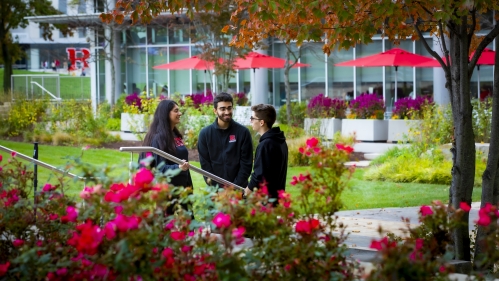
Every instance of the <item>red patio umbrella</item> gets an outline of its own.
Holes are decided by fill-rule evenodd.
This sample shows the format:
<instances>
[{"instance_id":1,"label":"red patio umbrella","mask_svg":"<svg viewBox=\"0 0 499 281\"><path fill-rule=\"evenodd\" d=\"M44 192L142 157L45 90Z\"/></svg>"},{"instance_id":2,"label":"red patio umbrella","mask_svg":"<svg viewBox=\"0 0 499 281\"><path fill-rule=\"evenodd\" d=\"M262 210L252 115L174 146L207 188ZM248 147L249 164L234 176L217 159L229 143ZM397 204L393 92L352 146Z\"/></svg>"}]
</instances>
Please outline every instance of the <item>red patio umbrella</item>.
<instances>
[{"instance_id":1,"label":"red patio umbrella","mask_svg":"<svg viewBox=\"0 0 499 281\"><path fill-rule=\"evenodd\" d=\"M158 65L153 67L153 69L166 70L188 70L192 69L199 70L204 70L205 75L204 88L204 93L206 96L206 70L214 70L214 63L209 61L204 60L197 56L192 56L192 57L164 64ZM222 63L222 58L218 60Z\"/></svg>"},{"instance_id":2,"label":"red patio umbrella","mask_svg":"<svg viewBox=\"0 0 499 281\"><path fill-rule=\"evenodd\" d=\"M480 98L480 75L479 73L480 69L480 65L494 65L495 63L495 51L492 50L488 48L485 48L479 58L477 62L477 88L478 86L477 91L478 98ZM441 66L439 62L435 59L433 59L433 60L419 64L417 67L439 67ZM469 56L469 60L474 56L475 52L471 52L473 53ZM446 62L445 58L441 58L443 59L445 63Z\"/></svg>"},{"instance_id":3,"label":"red patio umbrella","mask_svg":"<svg viewBox=\"0 0 499 281\"><path fill-rule=\"evenodd\" d=\"M188 70L192 69L201 70L213 70L214 68L214 63L209 61L204 60L197 56L191 56L193 57L183 59L168 63L159 65L153 67L153 69L174 70Z\"/></svg>"},{"instance_id":4,"label":"red patio umbrella","mask_svg":"<svg viewBox=\"0 0 499 281\"><path fill-rule=\"evenodd\" d=\"M348 66L371 67L379 67L388 66L395 67L395 101L397 101L397 72L399 66L406 67L414 67L424 62L428 61L432 61L433 59L425 56L419 55L397 48L390 49L391 50L377 54L335 64L337 66Z\"/></svg>"},{"instance_id":5,"label":"red patio umbrella","mask_svg":"<svg viewBox=\"0 0 499 281\"><path fill-rule=\"evenodd\" d=\"M271 56L255 52L251 52L244 58L237 58L234 63L234 69L242 69L271 68L284 68L285 66L286 60L281 58ZM306 67L311 66L308 64L300 63L296 63L292 68L302 67Z\"/></svg>"}]
</instances>

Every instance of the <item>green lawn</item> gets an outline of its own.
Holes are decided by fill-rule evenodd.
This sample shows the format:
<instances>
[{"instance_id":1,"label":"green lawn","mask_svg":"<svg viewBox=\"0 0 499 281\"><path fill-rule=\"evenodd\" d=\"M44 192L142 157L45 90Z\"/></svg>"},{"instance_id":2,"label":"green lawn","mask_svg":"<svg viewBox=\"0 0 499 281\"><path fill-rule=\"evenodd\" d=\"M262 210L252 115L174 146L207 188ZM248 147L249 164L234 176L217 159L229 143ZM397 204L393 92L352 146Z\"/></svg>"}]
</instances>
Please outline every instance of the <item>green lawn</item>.
<instances>
[{"instance_id":1,"label":"green lawn","mask_svg":"<svg viewBox=\"0 0 499 281\"><path fill-rule=\"evenodd\" d=\"M69 76L66 71L59 69L60 85L60 95L62 99L90 99L90 77ZM43 79L38 77L32 80L42 85L49 91L54 94L56 93L57 84L55 79L47 78ZM14 80L13 90L17 93L25 95L26 79L23 77L16 77ZM53 75L53 72L35 72L24 70L14 70L14 75ZM3 81L4 69L0 69L0 85L0 89L3 89ZM27 89L31 89L30 84Z\"/></svg>"},{"instance_id":2,"label":"green lawn","mask_svg":"<svg viewBox=\"0 0 499 281\"><path fill-rule=\"evenodd\" d=\"M345 205L345 209L361 209L391 207L419 206L424 204L428 204L433 200L440 200L444 202L448 201L448 186L440 185L409 183L377 182L366 181L362 179L365 169L358 168L351 181L351 188L342 193L342 199ZM111 176L126 182L128 178L128 164L131 154L108 149L90 149L83 152L82 162L100 166L112 166ZM63 167L71 160L67 157L77 157L81 155L83 149L75 147L59 147L47 145L39 145L39 159L59 168ZM33 150L33 145L28 143L22 143L0 140L0 145L10 148L28 156L32 156ZM51 182L55 181L54 175L45 169L39 168L39 183ZM294 175L307 172L308 167L289 167L287 181L289 183ZM83 183L74 183L68 179L69 194L76 196L83 187ZM196 173L192 173L194 187L199 188L205 186L202 176ZM298 193L297 188L288 184L285 189L295 197ZM473 201L480 201L481 189L474 188ZM11 156L6 153L0 151L5 161ZM191 162L191 164L200 167L199 162ZM78 170L71 170L71 172L78 174ZM135 153L134 160L137 157Z\"/></svg>"}]
</instances>

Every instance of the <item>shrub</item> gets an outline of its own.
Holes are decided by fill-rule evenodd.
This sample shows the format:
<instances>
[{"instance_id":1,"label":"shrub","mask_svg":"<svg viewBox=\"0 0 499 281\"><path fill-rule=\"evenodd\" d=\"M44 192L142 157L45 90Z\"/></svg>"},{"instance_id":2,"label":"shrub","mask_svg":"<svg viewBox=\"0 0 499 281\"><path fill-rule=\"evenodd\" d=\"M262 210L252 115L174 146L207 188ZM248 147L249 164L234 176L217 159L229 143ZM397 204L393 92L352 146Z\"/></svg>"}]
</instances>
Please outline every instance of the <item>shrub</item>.
<instances>
[{"instance_id":1,"label":"shrub","mask_svg":"<svg viewBox=\"0 0 499 281\"><path fill-rule=\"evenodd\" d=\"M309 139L300 150L310 160L312 173L294 177L293 184L299 188L300 194L296 202L285 192L280 193L278 207L273 207L268 201L264 186L243 200L240 193L227 188L218 193L212 188L199 195L187 195L188 190L174 188L164 181L177 171L155 174L143 168L134 174L131 184L117 183L106 174L111 170L84 165L80 168L90 180L80 194L84 204L77 204L66 197L61 186L46 185L36 194L37 212L33 211L33 199L28 197L31 174L15 157L6 164L0 178L4 184L0 188L0 230L3 234L8 225L8 239L0 239L0 278L26 280L126 280L130 279L153 280L263 280L313 280L326 279L359 280L358 262L346 260L343 227L338 226L334 214L341 206L340 195L346 184L344 175L352 171L340 164L347 159L349 148L337 147L332 150L322 148L316 139ZM203 209L203 214L194 213L194 218L203 218L203 222L193 218L190 213L176 207L175 215L165 216L164 209L173 202L172 198L185 203L195 198L197 202L205 202L212 210ZM253 247L236 249L244 240L244 236L253 237ZM211 233L211 229L217 229L218 235Z\"/></svg>"},{"instance_id":2,"label":"shrub","mask_svg":"<svg viewBox=\"0 0 499 281\"><path fill-rule=\"evenodd\" d=\"M311 98L307 106L307 113L310 118L345 118L346 109L348 107L346 102L342 100L338 99L332 99L323 95L325 94L320 94Z\"/></svg>"},{"instance_id":3,"label":"shrub","mask_svg":"<svg viewBox=\"0 0 499 281\"><path fill-rule=\"evenodd\" d=\"M106 129L110 131L120 131L121 129L121 119L119 118L109 118L107 121L106 125Z\"/></svg>"},{"instance_id":4,"label":"shrub","mask_svg":"<svg viewBox=\"0 0 499 281\"><path fill-rule=\"evenodd\" d=\"M475 99L472 100L473 111L472 115L473 121L473 126L475 137L475 142L483 142L487 143L490 142L491 127L492 109L492 99L488 98L482 101Z\"/></svg>"},{"instance_id":5,"label":"shrub","mask_svg":"<svg viewBox=\"0 0 499 281\"><path fill-rule=\"evenodd\" d=\"M305 116L306 116L306 104L304 103L296 102L292 102L290 103L291 107L291 124L288 124L287 119L287 115L286 110L287 106L285 104L280 107L278 113L277 119L279 123L297 127L303 128Z\"/></svg>"},{"instance_id":6,"label":"shrub","mask_svg":"<svg viewBox=\"0 0 499 281\"><path fill-rule=\"evenodd\" d=\"M423 119L424 115L424 110L423 110L425 106L429 106L434 104L432 98L424 96L425 97L416 97L416 99L413 99L410 97L399 99L395 102L394 107L392 114L392 119L408 119L410 120Z\"/></svg>"},{"instance_id":7,"label":"shrub","mask_svg":"<svg viewBox=\"0 0 499 281\"><path fill-rule=\"evenodd\" d=\"M185 97L186 101L186 106L190 106L192 104L196 109L203 105L212 105L214 96L212 95L210 90L205 96L203 93L192 94Z\"/></svg>"},{"instance_id":8,"label":"shrub","mask_svg":"<svg viewBox=\"0 0 499 281\"><path fill-rule=\"evenodd\" d=\"M16 99L12 104L11 108L8 114L6 122L6 127L5 131L8 135L12 136L16 136L22 134L26 130L31 130L35 124L37 124L44 116L49 105L49 100L36 100Z\"/></svg>"},{"instance_id":9,"label":"shrub","mask_svg":"<svg viewBox=\"0 0 499 281\"><path fill-rule=\"evenodd\" d=\"M140 114L153 115L155 111L157 106L161 100L166 99L166 97L162 95L158 97L147 97L144 93L141 95L134 93L129 95L125 97L125 102L123 105L123 113Z\"/></svg>"},{"instance_id":10,"label":"shrub","mask_svg":"<svg viewBox=\"0 0 499 281\"><path fill-rule=\"evenodd\" d=\"M385 110L384 101L375 94L362 93L350 102L350 107L351 113L347 118L354 119L380 119L380 120L384 119L384 114Z\"/></svg>"},{"instance_id":11,"label":"shrub","mask_svg":"<svg viewBox=\"0 0 499 281\"><path fill-rule=\"evenodd\" d=\"M237 105L242 106L246 106L250 103L249 102L247 95L243 92L239 93L236 93L232 94L232 96L234 100L234 104Z\"/></svg>"}]
</instances>

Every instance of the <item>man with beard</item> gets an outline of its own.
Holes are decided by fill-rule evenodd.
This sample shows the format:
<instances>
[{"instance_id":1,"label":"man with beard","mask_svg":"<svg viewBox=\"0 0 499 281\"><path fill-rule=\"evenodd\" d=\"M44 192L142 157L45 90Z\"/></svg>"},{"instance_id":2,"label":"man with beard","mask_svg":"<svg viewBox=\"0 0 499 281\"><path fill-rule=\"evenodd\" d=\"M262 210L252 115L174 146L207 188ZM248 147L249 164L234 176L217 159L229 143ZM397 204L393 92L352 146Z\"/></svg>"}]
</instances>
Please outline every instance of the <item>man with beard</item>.
<instances>
[{"instance_id":1,"label":"man with beard","mask_svg":"<svg viewBox=\"0 0 499 281\"><path fill-rule=\"evenodd\" d=\"M201 168L206 171L242 187L248 186L248 179L252 170L253 154L252 139L248 128L236 122L232 119L233 105L233 97L227 93L220 93L214 99L214 112L217 117L214 123L202 129L199 135L198 144L198 150ZM217 184L223 188L223 184L213 182L205 177L205 180L208 185L213 185Z\"/></svg>"}]
</instances>

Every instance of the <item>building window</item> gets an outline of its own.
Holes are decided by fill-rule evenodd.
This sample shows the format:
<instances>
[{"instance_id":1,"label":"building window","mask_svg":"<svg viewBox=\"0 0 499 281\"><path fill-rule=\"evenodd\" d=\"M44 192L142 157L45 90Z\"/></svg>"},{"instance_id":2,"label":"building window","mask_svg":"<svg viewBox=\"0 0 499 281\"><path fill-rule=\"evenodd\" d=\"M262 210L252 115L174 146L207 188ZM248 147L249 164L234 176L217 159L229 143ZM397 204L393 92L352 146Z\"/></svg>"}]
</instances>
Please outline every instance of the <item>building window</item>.
<instances>
[{"instance_id":1,"label":"building window","mask_svg":"<svg viewBox=\"0 0 499 281\"><path fill-rule=\"evenodd\" d=\"M67 36L65 34L64 35L62 31L59 31L59 38L67 38Z\"/></svg>"},{"instance_id":2,"label":"building window","mask_svg":"<svg viewBox=\"0 0 499 281\"><path fill-rule=\"evenodd\" d=\"M59 0L58 5L58 7L59 11L65 14L67 14L67 0Z\"/></svg>"},{"instance_id":3,"label":"building window","mask_svg":"<svg viewBox=\"0 0 499 281\"><path fill-rule=\"evenodd\" d=\"M83 14L86 13L86 1L84 0L79 0L78 7L78 12L79 14Z\"/></svg>"},{"instance_id":4,"label":"building window","mask_svg":"<svg viewBox=\"0 0 499 281\"><path fill-rule=\"evenodd\" d=\"M84 27L79 27L78 30L78 37L81 38L85 38L86 36L86 28Z\"/></svg>"}]
</instances>

